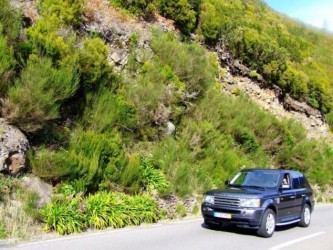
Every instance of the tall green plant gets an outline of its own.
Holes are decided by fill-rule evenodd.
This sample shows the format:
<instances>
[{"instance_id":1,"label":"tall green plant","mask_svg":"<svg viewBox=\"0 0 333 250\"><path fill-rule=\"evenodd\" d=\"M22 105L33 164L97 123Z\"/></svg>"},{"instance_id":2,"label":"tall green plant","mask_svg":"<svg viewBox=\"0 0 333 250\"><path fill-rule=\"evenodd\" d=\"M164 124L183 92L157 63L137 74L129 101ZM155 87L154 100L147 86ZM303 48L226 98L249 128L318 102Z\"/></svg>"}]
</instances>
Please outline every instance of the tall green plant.
<instances>
[{"instance_id":1,"label":"tall green plant","mask_svg":"<svg viewBox=\"0 0 333 250\"><path fill-rule=\"evenodd\" d=\"M6 37L2 34L3 32L3 28L0 22L0 74L2 77L1 76L0 87L2 90L6 86L2 86L8 82L8 77L10 72L10 68L11 70L15 64L14 52L12 47L8 44Z\"/></svg>"},{"instance_id":2,"label":"tall green plant","mask_svg":"<svg viewBox=\"0 0 333 250\"><path fill-rule=\"evenodd\" d=\"M16 43L19 37L19 33L21 26L21 17L20 13L13 8L7 0L0 0L0 24L2 28L1 31L2 34L7 37L9 44L12 45Z\"/></svg>"},{"instance_id":3,"label":"tall green plant","mask_svg":"<svg viewBox=\"0 0 333 250\"><path fill-rule=\"evenodd\" d=\"M86 39L83 43L83 48L79 50L79 62L82 74L81 76L84 83L84 87L88 90L95 90L99 88L98 84L104 76L106 78L111 71L111 67L107 59L108 54L109 52L108 48L103 41L99 38L95 38L91 39Z\"/></svg>"},{"instance_id":4,"label":"tall green plant","mask_svg":"<svg viewBox=\"0 0 333 250\"><path fill-rule=\"evenodd\" d=\"M85 0L65 0L61 1L53 0L42 0L40 1L39 2L39 9L42 15L45 16L56 15L56 16L59 21L70 25L77 26L80 24L82 17L83 7Z\"/></svg>"},{"instance_id":5,"label":"tall green plant","mask_svg":"<svg viewBox=\"0 0 333 250\"><path fill-rule=\"evenodd\" d=\"M8 95L3 104L2 112L4 116L9 122L17 124L24 130L28 132L33 132L42 127L45 122L58 118L60 116L59 109L62 102L72 96L76 91L78 84L78 74L75 62L67 62L67 64L61 65L58 67L54 67L51 59L44 57L39 57L35 55L30 55L26 68L22 71L20 79L16 81L14 86L9 89Z\"/></svg>"},{"instance_id":6,"label":"tall green plant","mask_svg":"<svg viewBox=\"0 0 333 250\"><path fill-rule=\"evenodd\" d=\"M174 20L179 29L186 34L188 34L194 30L196 23L196 13L192 4L193 1L193 3L196 1L180 0L160 0L159 3L159 7L163 15L170 18Z\"/></svg>"}]
</instances>

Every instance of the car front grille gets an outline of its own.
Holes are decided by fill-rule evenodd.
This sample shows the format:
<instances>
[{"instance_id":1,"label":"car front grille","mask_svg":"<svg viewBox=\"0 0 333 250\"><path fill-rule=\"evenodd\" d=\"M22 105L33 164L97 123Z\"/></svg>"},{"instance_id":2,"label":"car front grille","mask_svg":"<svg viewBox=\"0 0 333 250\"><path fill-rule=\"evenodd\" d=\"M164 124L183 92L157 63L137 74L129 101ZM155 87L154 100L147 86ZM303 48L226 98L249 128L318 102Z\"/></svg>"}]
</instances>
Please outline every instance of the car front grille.
<instances>
[{"instance_id":1,"label":"car front grille","mask_svg":"<svg viewBox=\"0 0 333 250\"><path fill-rule=\"evenodd\" d=\"M221 197L214 197L214 204L218 206L235 207L239 207L240 203L240 199L238 198Z\"/></svg>"}]
</instances>

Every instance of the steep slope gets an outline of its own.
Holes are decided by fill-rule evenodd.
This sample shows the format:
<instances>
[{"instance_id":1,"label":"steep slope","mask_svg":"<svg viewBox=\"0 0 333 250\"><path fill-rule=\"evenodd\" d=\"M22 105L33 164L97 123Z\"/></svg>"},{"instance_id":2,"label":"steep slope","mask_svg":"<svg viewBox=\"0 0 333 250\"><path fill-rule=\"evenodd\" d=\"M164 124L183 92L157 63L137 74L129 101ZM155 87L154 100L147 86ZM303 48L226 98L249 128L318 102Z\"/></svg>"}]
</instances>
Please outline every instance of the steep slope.
<instances>
[{"instance_id":1,"label":"steep slope","mask_svg":"<svg viewBox=\"0 0 333 250\"><path fill-rule=\"evenodd\" d=\"M3 79L1 87L1 115L9 122L22 129L28 137L32 147L29 153L29 172L53 185L55 195L52 202L37 212L33 194L24 202L29 204L28 212L61 234L79 232L88 227L96 228L119 227L181 216L198 210L195 198L207 189L219 187L242 167L291 168L301 170L323 190L333 184L333 152L330 134L321 112L306 105L304 100L325 112L330 110L329 90L308 79L318 76L311 71L305 76L306 63L320 52L310 41L316 35L320 45L331 37L305 28L293 21L285 21L260 1L137 1L77 0L71 1L43 0L38 2L24 1L10 1L15 7L18 3L23 9L25 23L8 5L8 1L1 1L0 21L3 26L0 41L4 49L1 54L10 64L1 63ZM10 178L5 178L8 189L1 189L0 198L9 199L27 190L15 186ZM331 67L323 53L318 65L324 78L329 76ZM266 110L269 104L274 104L278 118ZM291 36L299 28L306 33L305 37ZM296 120L305 121L307 131ZM290 95L304 102L295 102ZM264 102L264 109L256 104ZM283 33L281 40L276 37Z\"/></svg>"}]
</instances>

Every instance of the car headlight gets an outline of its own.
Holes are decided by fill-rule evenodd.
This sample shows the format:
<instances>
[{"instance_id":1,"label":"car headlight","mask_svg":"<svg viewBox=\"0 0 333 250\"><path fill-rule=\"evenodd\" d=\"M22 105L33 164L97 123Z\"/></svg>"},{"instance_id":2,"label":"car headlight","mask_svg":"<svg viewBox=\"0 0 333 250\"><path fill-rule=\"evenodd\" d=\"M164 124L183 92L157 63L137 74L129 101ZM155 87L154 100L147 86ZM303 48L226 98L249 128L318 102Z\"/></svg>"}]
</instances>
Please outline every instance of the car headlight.
<instances>
[{"instance_id":1,"label":"car headlight","mask_svg":"<svg viewBox=\"0 0 333 250\"><path fill-rule=\"evenodd\" d=\"M243 207L260 207L260 199L240 199L240 206Z\"/></svg>"},{"instance_id":2,"label":"car headlight","mask_svg":"<svg viewBox=\"0 0 333 250\"><path fill-rule=\"evenodd\" d=\"M204 202L212 204L214 204L214 196L210 195L204 195Z\"/></svg>"}]
</instances>

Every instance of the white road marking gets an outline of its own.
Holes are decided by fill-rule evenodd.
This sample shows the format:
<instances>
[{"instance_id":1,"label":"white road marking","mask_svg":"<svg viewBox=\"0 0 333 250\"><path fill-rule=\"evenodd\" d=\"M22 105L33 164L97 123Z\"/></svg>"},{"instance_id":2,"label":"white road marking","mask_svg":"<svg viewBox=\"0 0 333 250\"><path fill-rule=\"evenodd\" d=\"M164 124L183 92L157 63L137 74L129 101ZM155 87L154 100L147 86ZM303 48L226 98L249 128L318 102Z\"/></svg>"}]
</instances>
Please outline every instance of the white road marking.
<instances>
[{"instance_id":1,"label":"white road marking","mask_svg":"<svg viewBox=\"0 0 333 250\"><path fill-rule=\"evenodd\" d=\"M327 232L319 232L317 233L303 237L293 240L289 241L286 242L278 245L274 247L269 249L270 250L276 250L281 249L288 246L292 245L296 243L310 239L326 233Z\"/></svg>"}]
</instances>

